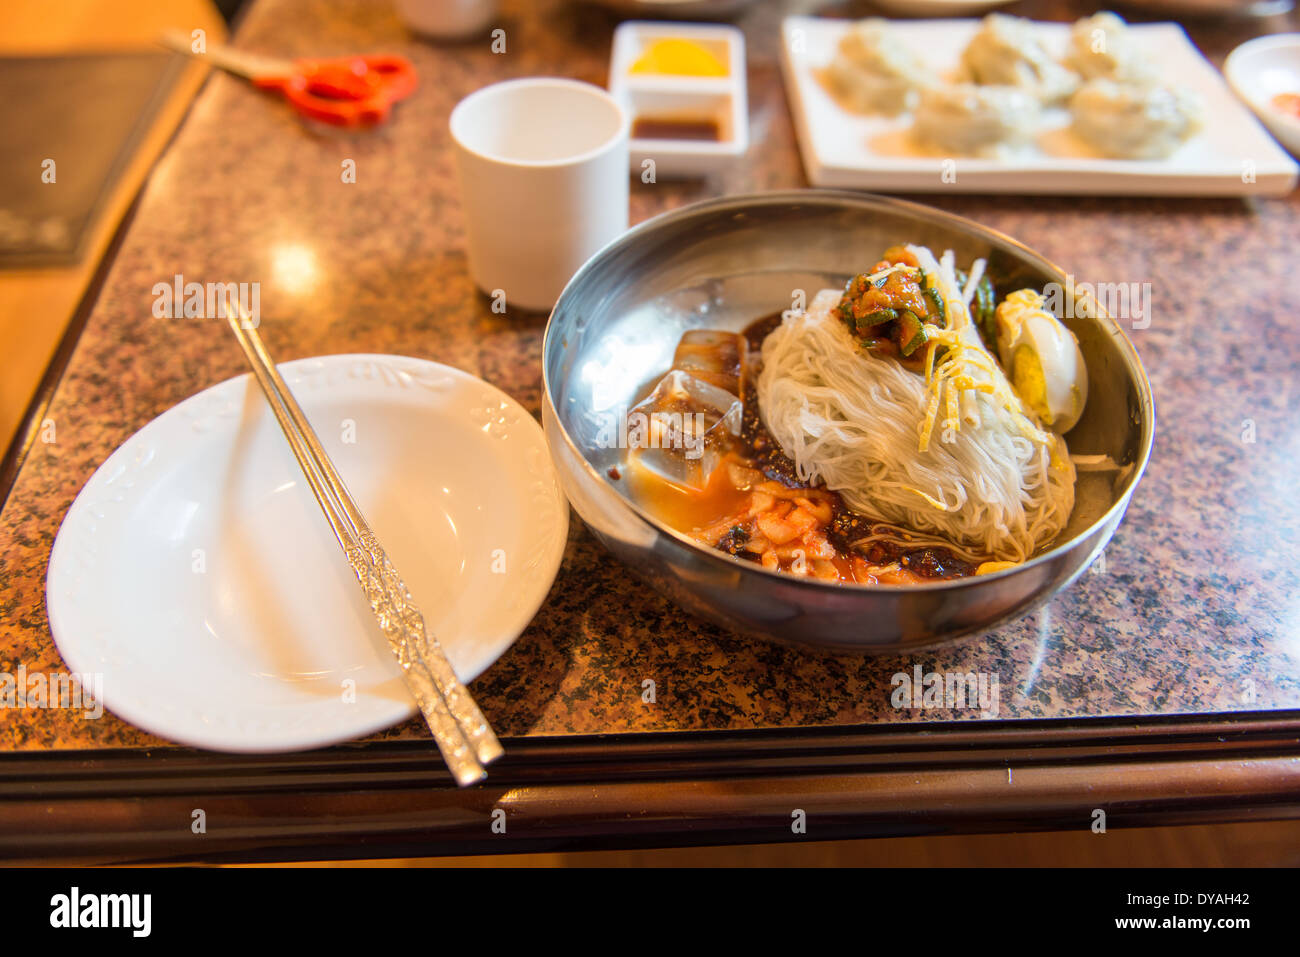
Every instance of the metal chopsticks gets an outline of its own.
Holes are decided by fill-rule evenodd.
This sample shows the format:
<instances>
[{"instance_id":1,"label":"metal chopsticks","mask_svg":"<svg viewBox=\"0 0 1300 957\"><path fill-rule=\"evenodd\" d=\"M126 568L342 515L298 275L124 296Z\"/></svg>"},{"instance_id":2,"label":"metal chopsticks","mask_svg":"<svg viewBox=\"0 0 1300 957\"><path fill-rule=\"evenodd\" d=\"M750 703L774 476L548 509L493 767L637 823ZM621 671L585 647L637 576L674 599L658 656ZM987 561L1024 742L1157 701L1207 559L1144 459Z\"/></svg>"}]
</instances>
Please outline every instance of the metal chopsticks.
<instances>
[{"instance_id":1,"label":"metal chopsticks","mask_svg":"<svg viewBox=\"0 0 1300 957\"><path fill-rule=\"evenodd\" d=\"M450 771L462 787L480 781L487 775L483 767L503 754L499 741L470 694L456 676L437 639L427 631L421 612L355 503L321 443L277 369L247 313L233 301L226 300L226 317L308 482L356 576L400 666L407 686L414 696Z\"/></svg>"}]
</instances>

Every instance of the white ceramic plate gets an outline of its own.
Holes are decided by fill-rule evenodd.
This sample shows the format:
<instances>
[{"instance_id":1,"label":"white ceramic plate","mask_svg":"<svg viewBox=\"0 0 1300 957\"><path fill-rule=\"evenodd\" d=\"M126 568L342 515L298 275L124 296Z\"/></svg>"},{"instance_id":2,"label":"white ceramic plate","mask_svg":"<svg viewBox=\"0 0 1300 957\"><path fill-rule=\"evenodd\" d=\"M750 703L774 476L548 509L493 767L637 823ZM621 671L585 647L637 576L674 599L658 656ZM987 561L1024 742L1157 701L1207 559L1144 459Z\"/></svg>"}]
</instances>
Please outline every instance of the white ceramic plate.
<instances>
[{"instance_id":1,"label":"white ceramic plate","mask_svg":"<svg viewBox=\"0 0 1300 957\"><path fill-rule=\"evenodd\" d=\"M1300 119L1281 110L1271 102L1280 93L1300 93L1300 34L1292 33L1261 37L1247 42L1236 48L1225 61L1224 73L1233 89L1256 113L1283 145L1294 154L1300 155Z\"/></svg>"},{"instance_id":2,"label":"white ceramic plate","mask_svg":"<svg viewBox=\"0 0 1300 957\"><path fill-rule=\"evenodd\" d=\"M198 393L152 421L112 454L87 483L66 515L52 552L46 583L50 627L69 670L102 675L102 700L109 710L143 729L186 745L241 753L298 750L349 740L405 720L416 710L363 596L260 391L249 376L241 376ZM472 680L502 654L525 628L548 592L564 551L569 510L553 473L541 427L514 399L470 375L432 362L395 356L337 355L285 363L280 369L463 680Z\"/></svg>"},{"instance_id":3,"label":"white ceramic plate","mask_svg":"<svg viewBox=\"0 0 1300 957\"><path fill-rule=\"evenodd\" d=\"M1294 188L1298 168L1226 86L1222 78L1175 23L1130 26L1135 41L1160 68L1164 82L1199 93L1205 100L1205 128L1164 160L1121 160L1102 157L1068 131L1069 113L1063 108L1047 110L1035 145L1013 160L956 157L945 171L945 158L927 154L911 144L911 114L894 118L853 114L842 108L824 88L817 75L834 57L838 41L853 21L791 16L783 21L782 63L805 169L813 186L895 191L1136 195L1282 195ZM979 21L975 20L892 21L898 40L926 58L940 77L954 70ZM1066 49L1070 24L1038 23L1045 47L1059 55Z\"/></svg>"}]
</instances>

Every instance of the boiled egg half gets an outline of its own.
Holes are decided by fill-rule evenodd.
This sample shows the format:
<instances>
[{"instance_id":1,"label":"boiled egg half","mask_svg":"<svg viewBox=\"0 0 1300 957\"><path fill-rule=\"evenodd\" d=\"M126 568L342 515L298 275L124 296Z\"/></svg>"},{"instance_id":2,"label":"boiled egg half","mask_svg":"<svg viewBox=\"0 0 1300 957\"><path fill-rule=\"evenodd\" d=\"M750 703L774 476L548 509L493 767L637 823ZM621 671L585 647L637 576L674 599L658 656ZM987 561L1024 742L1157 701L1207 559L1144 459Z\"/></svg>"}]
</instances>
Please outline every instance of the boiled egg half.
<instances>
[{"instance_id":1,"label":"boiled egg half","mask_svg":"<svg viewBox=\"0 0 1300 957\"><path fill-rule=\"evenodd\" d=\"M995 315L998 356L1016 392L1048 428L1058 433L1068 432L1079 421L1086 403L1088 390L1086 366L1075 336L1046 308L1041 294L1031 289L1023 289L1012 293L997 307Z\"/></svg>"}]
</instances>

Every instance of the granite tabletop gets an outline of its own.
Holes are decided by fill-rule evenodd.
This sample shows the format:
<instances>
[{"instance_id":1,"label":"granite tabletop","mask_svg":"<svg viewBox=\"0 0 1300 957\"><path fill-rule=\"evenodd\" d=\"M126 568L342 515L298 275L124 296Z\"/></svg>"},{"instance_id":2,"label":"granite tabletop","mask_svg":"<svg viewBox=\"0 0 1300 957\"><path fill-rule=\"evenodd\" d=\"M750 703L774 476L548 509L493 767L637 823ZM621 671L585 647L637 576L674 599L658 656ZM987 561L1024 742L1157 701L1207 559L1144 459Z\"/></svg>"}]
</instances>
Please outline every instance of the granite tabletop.
<instances>
[{"instance_id":1,"label":"granite tabletop","mask_svg":"<svg viewBox=\"0 0 1300 957\"><path fill-rule=\"evenodd\" d=\"M1300 499L1295 494L1300 447L1300 329L1291 312L1300 295L1300 199L1175 199L929 195L915 198L1009 233L1083 279L1151 283L1151 324L1130 333L1152 381L1159 420L1152 461L1113 540L1094 569L1036 613L980 639L905 658L843 658L800 652L724 633L633 583L574 516L562 566L547 601L513 647L471 686L498 732L512 736L925 722L966 716L948 711L891 707L891 675L912 670L997 673L1004 720L1300 709L1300 594L1287 583L1300 558ZM446 119L457 100L490 81L526 75L566 75L604 85L613 19L601 9L559 1L504 3L505 53L493 53L488 40L434 45L411 37L386 4L362 0L256 0L238 26L236 43L255 52L297 56L393 50L412 58L424 82L387 124L365 134L324 133L305 127L283 103L227 75L213 75L147 186L47 412L55 439L33 443L0 514L0 674L64 670L45 615L45 579L50 550L68 505L101 462L134 431L191 394L245 370L236 348L213 348L208 326L153 318L151 288L176 274L242 277L263 282L263 336L279 361L330 353L394 353L437 360L483 377L538 414L544 314L496 314L468 278ZM777 25L783 12L804 12L812 4L760 4L745 15L753 147L740 163L710 180L632 184L632 221L709 196L805 186L777 59ZM112 715L88 721L79 710L0 708L0 751L155 747L168 743ZM1297 29L1294 14L1258 21L1187 23L1189 33L1214 62L1251 35ZM1023 2L1007 9L1043 19L1070 19L1092 9L1071 3ZM413 719L374 738L424 738L428 733ZM309 279L283 266L285 251L312 264ZM356 183L341 183L341 163L355 160ZM642 681L656 680L655 703L643 702ZM864 14L866 9L846 4L831 11Z\"/></svg>"}]
</instances>

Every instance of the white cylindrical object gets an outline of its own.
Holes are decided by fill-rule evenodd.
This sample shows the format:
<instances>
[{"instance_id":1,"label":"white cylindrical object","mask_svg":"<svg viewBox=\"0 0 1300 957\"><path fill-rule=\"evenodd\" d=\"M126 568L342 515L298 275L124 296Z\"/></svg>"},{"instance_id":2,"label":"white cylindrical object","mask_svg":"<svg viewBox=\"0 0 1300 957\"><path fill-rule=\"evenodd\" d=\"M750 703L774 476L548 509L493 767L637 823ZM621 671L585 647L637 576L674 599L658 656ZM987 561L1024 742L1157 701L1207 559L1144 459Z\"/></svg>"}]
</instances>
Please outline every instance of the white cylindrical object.
<instances>
[{"instance_id":1,"label":"white cylindrical object","mask_svg":"<svg viewBox=\"0 0 1300 957\"><path fill-rule=\"evenodd\" d=\"M498 0L395 0L395 7L399 17L411 29L421 35L436 38L463 38L484 33L498 12L499 5Z\"/></svg>"},{"instance_id":2,"label":"white cylindrical object","mask_svg":"<svg viewBox=\"0 0 1300 957\"><path fill-rule=\"evenodd\" d=\"M467 96L453 110L449 123L460 181L470 275L477 286L490 296L504 294L507 305L549 311L569 279L589 257L628 228L628 116L615 99L597 86L563 78L527 78L496 83Z\"/></svg>"}]
</instances>

